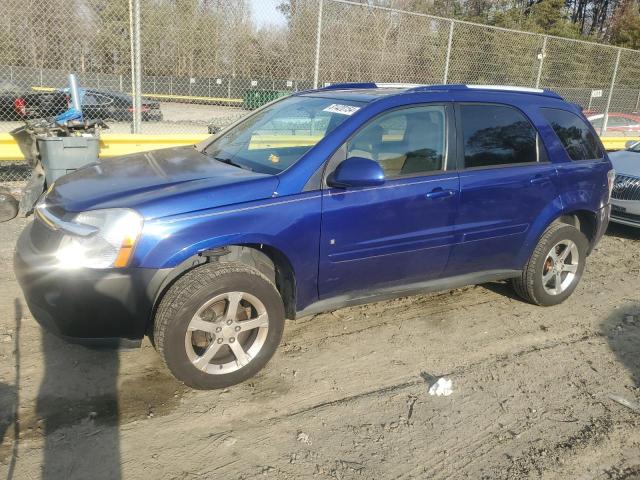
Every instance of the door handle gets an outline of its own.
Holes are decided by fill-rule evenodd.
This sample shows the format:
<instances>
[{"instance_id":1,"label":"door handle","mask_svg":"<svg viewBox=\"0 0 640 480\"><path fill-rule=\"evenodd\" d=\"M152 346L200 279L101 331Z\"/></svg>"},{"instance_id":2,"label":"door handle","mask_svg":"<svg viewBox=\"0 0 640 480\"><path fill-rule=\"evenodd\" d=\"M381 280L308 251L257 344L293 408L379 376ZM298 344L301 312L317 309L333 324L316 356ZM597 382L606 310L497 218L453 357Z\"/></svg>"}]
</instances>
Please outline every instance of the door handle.
<instances>
[{"instance_id":1,"label":"door handle","mask_svg":"<svg viewBox=\"0 0 640 480\"><path fill-rule=\"evenodd\" d=\"M438 187L433 190L424 196L428 199L436 199L445 198L453 196L456 192L454 190L448 189L444 189L440 187Z\"/></svg>"},{"instance_id":2,"label":"door handle","mask_svg":"<svg viewBox=\"0 0 640 480\"><path fill-rule=\"evenodd\" d=\"M533 185L544 184L551 180L548 177L540 175L538 175L530 179L530 183Z\"/></svg>"}]
</instances>

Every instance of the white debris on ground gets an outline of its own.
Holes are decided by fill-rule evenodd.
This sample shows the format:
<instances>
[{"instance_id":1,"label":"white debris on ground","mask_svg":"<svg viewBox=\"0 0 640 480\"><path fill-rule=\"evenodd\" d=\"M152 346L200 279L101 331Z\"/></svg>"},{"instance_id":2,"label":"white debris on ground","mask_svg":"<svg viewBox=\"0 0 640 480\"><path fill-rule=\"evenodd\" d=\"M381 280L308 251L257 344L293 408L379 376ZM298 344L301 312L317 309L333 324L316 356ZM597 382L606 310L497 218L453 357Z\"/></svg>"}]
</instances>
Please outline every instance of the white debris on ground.
<instances>
[{"instance_id":1,"label":"white debris on ground","mask_svg":"<svg viewBox=\"0 0 640 480\"><path fill-rule=\"evenodd\" d=\"M452 380L445 377L440 377L429 389L429 394L433 396L433 395L438 396L448 396L453 393L452 386Z\"/></svg>"},{"instance_id":2,"label":"white debris on ground","mask_svg":"<svg viewBox=\"0 0 640 480\"><path fill-rule=\"evenodd\" d=\"M311 445L312 443L309 437L309 435L303 432L299 432L297 436L297 439L298 441L307 445Z\"/></svg>"}]
</instances>

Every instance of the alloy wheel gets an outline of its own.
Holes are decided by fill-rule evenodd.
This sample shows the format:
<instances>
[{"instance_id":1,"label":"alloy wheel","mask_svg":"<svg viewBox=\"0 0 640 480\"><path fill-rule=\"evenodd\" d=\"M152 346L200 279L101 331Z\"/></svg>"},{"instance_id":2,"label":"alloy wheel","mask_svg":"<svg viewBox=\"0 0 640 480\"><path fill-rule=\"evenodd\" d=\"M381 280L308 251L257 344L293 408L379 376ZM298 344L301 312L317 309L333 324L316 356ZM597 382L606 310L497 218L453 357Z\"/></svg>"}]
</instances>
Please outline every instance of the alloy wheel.
<instances>
[{"instance_id":1,"label":"alloy wheel","mask_svg":"<svg viewBox=\"0 0 640 480\"><path fill-rule=\"evenodd\" d=\"M580 257L579 251L577 245L571 240L562 240L555 245L546 256L543 266L542 279L543 286L546 292L551 295L558 295L567 290L575 280L579 265Z\"/></svg>"},{"instance_id":2,"label":"alloy wheel","mask_svg":"<svg viewBox=\"0 0 640 480\"><path fill-rule=\"evenodd\" d=\"M227 374L243 368L260 352L266 341L269 325L268 313L262 302L254 296L245 292L229 292L216 296L203 304L196 312L190 321L185 334L185 347L188 358L196 368L209 374Z\"/></svg>"}]
</instances>

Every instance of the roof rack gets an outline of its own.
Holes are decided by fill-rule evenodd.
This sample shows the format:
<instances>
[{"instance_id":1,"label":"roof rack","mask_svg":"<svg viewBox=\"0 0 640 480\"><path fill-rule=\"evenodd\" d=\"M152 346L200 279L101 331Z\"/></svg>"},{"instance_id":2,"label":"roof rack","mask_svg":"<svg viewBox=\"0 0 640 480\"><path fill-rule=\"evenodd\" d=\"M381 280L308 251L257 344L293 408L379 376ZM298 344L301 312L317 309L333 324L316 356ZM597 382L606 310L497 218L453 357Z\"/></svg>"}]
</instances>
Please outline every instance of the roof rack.
<instances>
[{"instance_id":1,"label":"roof rack","mask_svg":"<svg viewBox=\"0 0 640 480\"><path fill-rule=\"evenodd\" d=\"M421 84L397 83L385 83L363 82L347 82L341 83L331 84L321 88L319 90L353 89L389 88L394 89L411 89L421 87L426 87L429 85Z\"/></svg>"},{"instance_id":2,"label":"roof rack","mask_svg":"<svg viewBox=\"0 0 640 480\"><path fill-rule=\"evenodd\" d=\"M320 89L321 90L356 89L388 88L401 89L406 89L407 92L448 91L455 90L467 90L471 89L478 90L501 91L520 93L536 94L554 98L563 98L551 90L527 87L502 85L485 85L463 84L443 84L429 85L397 83L352 82L338 83L329 85Z\"/></svg>"},{"instance_id":3,"label":"roof rack","mask_svg":"<svg viewBox=\"0 0 640 480\"><path fill-rule=\"evenodd\" d=\"M438 85L430 85L413 88L408 91L412 92L431 91L437 90L440 91L450 91L455 90L459 91L464 90L478 90L499 91L517 93L521 93L536 94L554 98L562 98L561 96L551 90L527 87L502 85L485 85L463 84L440 84Z\"/></svg>"},{"instance_id":4,"label":"roof rack","mask_svg":"<svg viewBox=\"0 0 640 480\"><path fill-rule=\"evenodd\" d=\"M327 86L321 88L318 90L326 90L349 89L366 89L377 88L377 84L372 82L347 82L341 83L331 84Z\"/></svg>"}]
</instances>

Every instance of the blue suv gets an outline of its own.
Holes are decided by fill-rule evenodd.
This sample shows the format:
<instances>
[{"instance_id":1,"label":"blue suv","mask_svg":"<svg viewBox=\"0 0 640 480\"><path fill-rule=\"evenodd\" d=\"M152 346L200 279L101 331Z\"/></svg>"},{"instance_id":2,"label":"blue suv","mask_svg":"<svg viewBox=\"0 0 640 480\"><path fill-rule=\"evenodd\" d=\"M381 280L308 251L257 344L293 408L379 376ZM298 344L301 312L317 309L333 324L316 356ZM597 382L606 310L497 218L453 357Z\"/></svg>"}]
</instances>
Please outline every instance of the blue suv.
<instances>
[{"instance_id":1,"label":"blue suv","mask_svg":"<svg viewBox=\"0 0 640 480\"><path fill-rule=\"evenodd\" d=\"M607 228L614 171L600 141L578 108L551 91L512 87L451 85L421 86L364 84L342 84L295 94L269 104L198 145L130 155L88 166L55 182L37 205L34 219L21 234L15 257L15 271L34 319L61 336L86 343L138 344L146 333L173 374L189 386L206 389L229 386L249 378L265 366L280 342L285 319L408 294L507 279L524 300L543 306L559 304L574 291L584 271L586 258Z\"/></svg>"}]
</instances>

